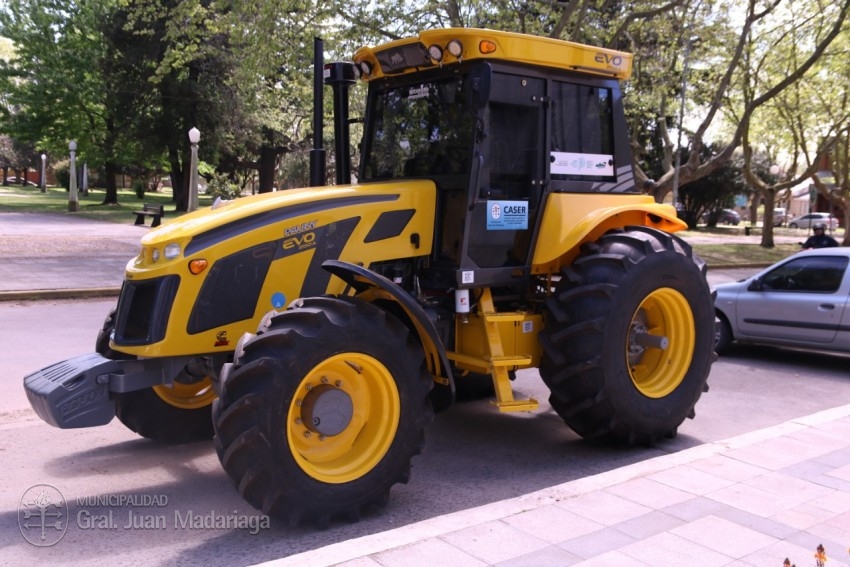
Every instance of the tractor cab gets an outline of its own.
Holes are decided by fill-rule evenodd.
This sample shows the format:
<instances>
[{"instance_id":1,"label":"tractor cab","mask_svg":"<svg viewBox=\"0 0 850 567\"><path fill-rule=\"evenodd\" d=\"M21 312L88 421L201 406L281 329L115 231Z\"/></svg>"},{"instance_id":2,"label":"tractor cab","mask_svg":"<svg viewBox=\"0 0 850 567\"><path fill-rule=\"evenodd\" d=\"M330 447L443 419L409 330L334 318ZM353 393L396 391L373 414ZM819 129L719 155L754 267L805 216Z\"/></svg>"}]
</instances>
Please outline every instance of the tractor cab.
<instances>
[{"instance_id":1,"label":"tractor cab","mask_svg":"<svg viewBox=\"0 0 850 567\"><path fill-rule=\"evenodd\" d=\"M430 276L448 287L502 286L521 283L529 277L537 241L548 192L634 191L628 140L614 138L615 126L626 131L617 77L629 72L622 55L599 50L595 59L587 57L587 47L539 39L542 48L557 47L560 52L559 68L541 66L547 62L509 43L512 35L486 30L454 30L423 32L417 39L394 42L374 51L365 48L354 55L359 74L370 82L359 178L361 183L412 178L433 180L437 189L437 212ZM606 61L625 66L614 71ZM571 60L575 64L573 70L562 68ZM588 59L594 63L575 70Z\"/></svg>"}]
</instances>

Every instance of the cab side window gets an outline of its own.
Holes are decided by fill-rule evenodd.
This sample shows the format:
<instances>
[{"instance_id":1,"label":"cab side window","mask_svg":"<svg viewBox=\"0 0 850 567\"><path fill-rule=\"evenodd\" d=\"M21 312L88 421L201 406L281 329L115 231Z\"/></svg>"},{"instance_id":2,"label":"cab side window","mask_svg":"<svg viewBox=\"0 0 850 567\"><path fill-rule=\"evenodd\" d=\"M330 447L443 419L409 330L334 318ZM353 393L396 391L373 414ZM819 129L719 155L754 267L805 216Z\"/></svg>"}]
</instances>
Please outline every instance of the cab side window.
<instances>
[{"instance_id":1,"label":"cab side window","mask_svg":"<svg viewBox=\"0 0 850 567\"><path fill-rule=\"evenodd\" d=\"M610 89L594 86L553 81L551 91L552 124L551 139L550 172L553 179L607 180L614 177L614 152L612 94Z\"/></svg>"}]
</instances>

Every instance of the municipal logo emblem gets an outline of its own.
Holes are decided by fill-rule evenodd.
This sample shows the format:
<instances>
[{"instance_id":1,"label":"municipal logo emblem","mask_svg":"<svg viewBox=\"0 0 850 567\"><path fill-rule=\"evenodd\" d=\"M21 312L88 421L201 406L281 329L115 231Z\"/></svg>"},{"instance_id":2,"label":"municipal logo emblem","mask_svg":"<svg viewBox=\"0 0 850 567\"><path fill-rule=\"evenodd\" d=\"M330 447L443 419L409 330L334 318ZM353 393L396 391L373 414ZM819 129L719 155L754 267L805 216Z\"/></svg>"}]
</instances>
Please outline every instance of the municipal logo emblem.
<instances>
[{"instance_id":1,"label":"municipal logo emblem","mask_svg":"<svg viewBox=\"0 0 850 567\"><path fill-rule=\"evenodd\" d=\"M53 546L61 540L65 534L68 526L68 508L65 498L57 488L46 484L39 484L31 487L22 495L18 510L18 523L24 539L34 546L45 547Z\"/></svg>"}]
</instances>

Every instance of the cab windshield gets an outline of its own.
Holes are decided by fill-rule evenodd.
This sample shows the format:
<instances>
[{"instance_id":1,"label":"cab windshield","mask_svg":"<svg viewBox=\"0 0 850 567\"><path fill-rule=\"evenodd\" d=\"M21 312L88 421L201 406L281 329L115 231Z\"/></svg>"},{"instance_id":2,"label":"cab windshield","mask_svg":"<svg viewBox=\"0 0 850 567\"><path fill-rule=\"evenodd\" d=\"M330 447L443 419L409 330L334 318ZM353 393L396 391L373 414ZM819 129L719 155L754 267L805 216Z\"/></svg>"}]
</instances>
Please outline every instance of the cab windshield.
<instances>
[{"instance_id":1,"label":"cab windshield","mask_svg":"<svg viewBox=\"0 0 850 567\"><path fill-rule=\"evenodd\" d=\"M466 102L466 91L463 77L453 76L429 82L419 82L402 86L390 86L372 93L373 112L366 138L363 173L365 180L466 174L472 153L473 135L476 119Z\"/></svg>"}]
</instances>

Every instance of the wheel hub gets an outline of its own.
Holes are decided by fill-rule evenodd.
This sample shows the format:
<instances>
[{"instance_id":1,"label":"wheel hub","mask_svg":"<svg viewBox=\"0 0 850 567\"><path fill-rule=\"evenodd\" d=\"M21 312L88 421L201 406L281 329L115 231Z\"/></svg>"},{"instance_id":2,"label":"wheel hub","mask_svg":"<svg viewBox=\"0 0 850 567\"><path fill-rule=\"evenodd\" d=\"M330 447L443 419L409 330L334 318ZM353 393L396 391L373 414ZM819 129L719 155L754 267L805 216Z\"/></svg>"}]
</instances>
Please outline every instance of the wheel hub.
<instances>
[{"instance_id":1,"label":"wheel hub","mask_svg":"<svg viewBox=\"0 0 850 567\"><path fill-rule=\"evenodd\" d=\"M670 288L658 288L646 297L636 311L631 322L626 347L630 374L634 384L643 395L652 398L662 398L673 392L683 380L690 364L696 338L692 311L685 297L677 290Z\"/></svg>"},{"instance_id":2,"label":"wheel hub","mask_svg":"<svg viewBox=\"0 0 850 567\"><path fill-rule=\"evenodd\" d=\"M669 348L669 339L662 335L652 334L642 320L635 319L632 323L629 338L629 356L633 364L637 363L647 348L653 348L663 350ZM642 319L643 315L638 316Z\"/></svg>"},{"instance_id":3,"label":"wheel hub","mask_svg":"<svg viewBox=\"0 0 850 567\"><path fill-rule=\"evenodd\" d=\"M325 436L333 436L342 433L351 422L353 415L353 403L351 397L345 391L327 384L322 384L311 389L304 399L301 406L301 416L305 427L312 432Z\"/></svg>"}]
</instances>

